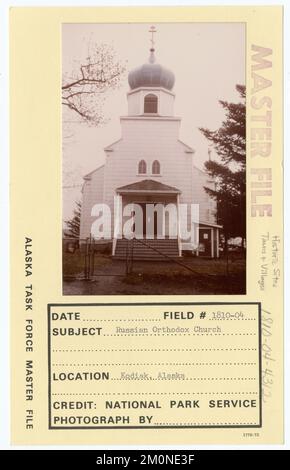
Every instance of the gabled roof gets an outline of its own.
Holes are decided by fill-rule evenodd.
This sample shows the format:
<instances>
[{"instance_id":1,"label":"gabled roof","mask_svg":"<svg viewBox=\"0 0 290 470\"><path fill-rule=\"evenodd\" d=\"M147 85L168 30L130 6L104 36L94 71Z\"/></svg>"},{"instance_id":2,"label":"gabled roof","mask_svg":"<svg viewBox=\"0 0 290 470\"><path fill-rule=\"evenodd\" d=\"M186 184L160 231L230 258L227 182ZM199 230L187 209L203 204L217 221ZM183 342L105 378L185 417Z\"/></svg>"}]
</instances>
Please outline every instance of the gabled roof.
<instances>
[{"instance_id":1,"label":"gabled roof","mask_svg":"<svg viewBox=\"0 0 290 470\"><path fill-rule=\"evenodd\" d=\"M192 147L191 147L182 141L183 140L178 139L178 142L185 148L185 152L188 153L193 153L194 155L195 151Z\"/></svg>"},{"instance_id":2,"label":"gabled roof","mask_svg":"<svg viewBox=\"0 0 290 470\"><path fill-rule=\"evenodd\" d=\"M182 192L179 189L153 180L147 179L117 188L117 193L127 193L140 192L144 193L148 192L159 193L165 193L178 194Z\"/></svg>"},{"instance_id":3,"label":"gabled roof","mask_svg":"<svg viewBox=\"0 0 290 470\"><path fill-rule=\"evenodd\" d=\"M89 179L92 175L94 173L103 168L105 166L104 164L99 167L93 170L87 174L83 176L83 179Z\"/></svg>"},{"instance_id":4,"label":"gabled roof","mask_svg":"<svg viewBox=\"0 0 290 470\"><path fill-rule=\"evenodd\" d=\"M205 222L200 220L199 222L199 227L201 228L200 226L202 225L218 228L223 228L223 225L213 224L215 223Z\"/></svg>"},{"instance_id":5,"label":"gabled roof","mask_svg":"<svg viewBox=\"0 0 290 470\"><path fill-rule=\"evenodd\" d=\"M206 173L207 172L201 169L195 165L193 165L193 169L199 172L205 176L207 176L209 177L210 176Z\"/></svg>"},{"instance_id":6,"label":"gabled roof","mask_svg":"<svg viewBox=\"0 0 290 470\"><path fill-rule=\"evenodd\" d=\"M112 151L114 146L122 140L123 140L122 137L112 143L105 147L104 146L104 151Z\"/></svg>"}]
</instances>

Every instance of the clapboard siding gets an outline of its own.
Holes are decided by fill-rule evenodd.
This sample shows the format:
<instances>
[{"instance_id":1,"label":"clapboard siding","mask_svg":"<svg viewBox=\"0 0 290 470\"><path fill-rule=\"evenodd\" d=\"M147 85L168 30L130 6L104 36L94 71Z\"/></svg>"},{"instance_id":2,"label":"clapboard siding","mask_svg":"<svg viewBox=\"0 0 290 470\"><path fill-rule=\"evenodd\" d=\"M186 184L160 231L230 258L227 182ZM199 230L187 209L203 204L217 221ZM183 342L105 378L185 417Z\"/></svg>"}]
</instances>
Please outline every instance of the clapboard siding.
<instances>
[{"instance_id":1,"label":"clapboard siding","mask_svg":"<svg viewBox=\"0 0 290 470\"><path fill-rule=\"evenodd\" d=\"M191 200L192 192L191 176L192 170L192 154L185 152L186 147L178 141L179 120L122 120L122 139L112 147L113 151L107 153L105 175L104 198L105 202L112 205L112 197L116 188L144 179L152 179L168 185L174 186L181 190L182 194L181 199L185 202ZM151 174L151 168L154 160L159 160L161 167L161 176L156 176ZM137 171L138 167L138 163L143 158L147 164L147 175L138 175Z\"/></svg>"},{"instance_id":2,"label":"clapboard siding","mask_svg":"<svg viewBox=\"0 0 290 470\"><path fill-rule=\"evenodd\" d=\"M122 138L107 148L105 165L89 175L89 179L85 181L83 189L83 199L80 234L83 239L90 235L92 224L96 217L92 217L91 212L94 205L103 202L110 207L112 217L111 222L114 216L114 198L117 188L145 179L151 179L177 188L181 191L180 198L180 203L193 204L199 204L199 217L201 222L216 224L216 204L205 191L204 186L214 187L208 175L194 166L194 153L189 151L188 147L178 140L180 119L138 119L121 118ZM151 169L154 160L159 160L161 167L161 176L152 175ZM147 164L147 175L138 175L138 162L143 159ZM188 230L191 223L190 215L188 211Z\"/></svg>"},{"instance_id":3,"label":"clapboard siding","mask_svg":"<svg viewBox=\"0 0 290 470\"><path fill-rule=\"evenodd\" d=\"M216 204L215 200L210 197L205 190L204 187L208 187L214 190L214 183L210 179L208 175L197 168L194 167L192 172L193 176L192 182L193 194L193 201L199 204L200 221L208 223L216 224Z\"/></svg>"},{"instance_id":4,"label":"clapboard siding","mask_svg":"<svg viewBox=\"0 0 290 470\"><path fill-rule=\"evenodd\" d=\"M91 216L92 207L97 203L103 203L104 173L104 165L90 174L89 179L86 179L84 183L82 193L83 191L82 206L81 213L80 234L80 238L86 238L90 236L92 223L97 218Z\"/></svg>"}]
</instances>

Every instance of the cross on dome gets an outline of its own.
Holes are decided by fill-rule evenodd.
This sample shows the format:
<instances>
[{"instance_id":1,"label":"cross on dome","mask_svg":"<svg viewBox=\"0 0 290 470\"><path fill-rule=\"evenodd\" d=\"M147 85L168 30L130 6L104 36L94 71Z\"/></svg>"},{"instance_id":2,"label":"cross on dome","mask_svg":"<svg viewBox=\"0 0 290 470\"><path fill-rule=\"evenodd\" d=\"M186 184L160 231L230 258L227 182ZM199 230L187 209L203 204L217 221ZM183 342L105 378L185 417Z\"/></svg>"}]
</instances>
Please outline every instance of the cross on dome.
<instances>
[{"instance_id":1,"label":"cross on dome","mask_svg":"<svg viewBox=\"0 0 290 470\"><path fill-rule=\"evenodd\" d=\"M151 35L150 40L151 44L149 60L148 62L130 71L128 76L128 80L131 90L142 87L161 87L171 91L174 85L175 79L173 72L164 67L156 62L155 53L155 35L157 31L154 25L149 28L149 32Z\"/></svg>"},{"instance_id":2,"label":"cross on dome","mask_svg":"<svg viewBox=\"0 0 290 470\"><path fill-rule=\"evenodd\" d=\"M155 45L154 39L154 35L157 31L155 27L156 26L151 26L149 30L149 31L151 34L151 40L150 38L151 44L151 49L155 50L154 49L154 45Z\"/></svg>"},{"instance_id":3,"label":"cross on dome","mask_svg":"<svg viewBox=\"0 0 290 470\"><path fill-rule=\"evenodd\" d=\"M151 41L150 55L149 59L149 63L155 63L155 60L156 62L154 51L155 53L155 49L154 47L155 43L154 39L154 35L157 31L155 27L156 26L151 26L149 30L149 33L151 33L151 37L150 41Z\"/></svg>"}]
</instances>

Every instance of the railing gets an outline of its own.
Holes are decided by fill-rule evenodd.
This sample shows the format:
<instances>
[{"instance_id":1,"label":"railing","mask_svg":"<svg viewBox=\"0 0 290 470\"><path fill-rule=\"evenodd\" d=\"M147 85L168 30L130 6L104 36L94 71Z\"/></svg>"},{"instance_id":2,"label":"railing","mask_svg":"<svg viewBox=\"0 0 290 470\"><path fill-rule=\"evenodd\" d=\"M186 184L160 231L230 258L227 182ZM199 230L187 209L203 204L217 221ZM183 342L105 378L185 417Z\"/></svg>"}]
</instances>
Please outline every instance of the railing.
<instances>
[{"instance_id":1,"label":"railing","mask_svg":"<svg viewBox=\"0 0 290 470\"><path fill-rule=\"evenodd\" d=\"M172 262L173 262L181 266L195 274L199 275L201 274L197 272L187 265L168 255L154 247L144 241L144 239L133 238L133 242L136 241L141 244L145 246L146 246L159 254L163 256Z\"/></svg>"},{"instance_id":2,"label":"railing","mask_svg":"<svg viewBox=\"0 0 290 470\"><path fill-rule=\"evenodd\" d=\"M85 279L91 279L91 278L94 274L94 269L95 245L95 241L91 236L86 240L85 255L85 262L84 271Z\"/></svg>"},{"instance_id":3,"label":"railing","mask_svg":"<svg viewBox=\"0 0 290 470\"><path fill-rule=\"evenodd\" d=\"M134 240L133 238L131 239L127 239L126 250L126 273L127 275L131 273L132 273L133 267L133 260L134 244Z\"/></svg>"},{"instance_id":4,"label":"railing","mask_svg":"<svg viewBox=\"0 0 290 470\"><path fill-rule=\"evenodd\" d=\"M67 237L63 238L63 255L69 262L69 272L62 271L64 278L71 280L76 279L80 279L89 281L99 276L123 276L131 273L133 266L133 240L127 240L126 259L125 272L99 272L95 269L96 261L98 254L104 253L98 249L103 245L108 245L108 243L98 241L91 236L86 238L79 238ZM75 263L76 268L75 272L71 272L71 266ZM111 259L111 253L106 255ZM81 263L81 268L79 271L78 269Z\"/></svg>"},{"instance_id":5,"label":"railing","mask_svg":"<svg viewBox=\"0 0 290 470\"><path fill-rule=\"evenodd\" d=\"M67 238L63 239L63 243L67 242L71 244L68 251L63 245L63 249L68 253L72 254L69 256L81 256L83 260L82 264L83 268L82 269L83 275L82 279L88 280L100 276L123 276L132 273L134 260L134 247L135 243L145 246L153 252L158 254L169 261L178 265L198 276L201 274L186 264L154 247L148 243L143 239L134 238L130 239L127 239L126 249L125 270L125 274L112 272L108 273L104 273L96 272L95 267L95 256L99 243L92 236L85 239ZM64 274L66 278L74 278L79 277L77 273ZM203 276L210 278L214 277L214 275L203 273ZM79 248L81 244L83 248Z\"/></svg>"},{"instance_id":6,"label":"railing","mask_svg":"<svg viewBox=\"0 0 290 470\"><path fill-rule=\"evenodd\" d=\"M116 237L113 238L112 249L112 255L114 256L115 254L117 243L118 238Z\"/></svg>"}]
</instances>

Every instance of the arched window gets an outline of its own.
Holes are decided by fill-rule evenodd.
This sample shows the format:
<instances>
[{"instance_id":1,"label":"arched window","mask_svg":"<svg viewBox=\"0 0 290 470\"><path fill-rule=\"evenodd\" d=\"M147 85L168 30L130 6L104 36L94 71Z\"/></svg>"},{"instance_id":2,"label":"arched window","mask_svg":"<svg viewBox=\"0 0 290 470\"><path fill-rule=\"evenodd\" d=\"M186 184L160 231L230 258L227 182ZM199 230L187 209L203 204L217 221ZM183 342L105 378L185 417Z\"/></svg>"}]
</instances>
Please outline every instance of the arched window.
<instances>
[{"instance_id":1,"label":"arched window","mask_svg":"<svg viewBox=\"0 0 290 470\"><path fill-rule=\"evenodd\" d=\"M138 165L138 174L146 174L147 172L147 166L145 160L141 160Z\"/></svg>"},{"instance_id":2,"label":"arched window","mask_svg":"<svg viewBox=\"0 0 290 470\"><path fill-rule=\"evenodd\" d=\"M152 94L149 94L145 96L144 103L144 113L157 113L158 107L158 99L156 95Z\"/></svg>"},{"instance_id":3,"label":"arched window","mask_svg":"<svg viewBox=\"0 0 290 470\"><path fill-rule=\"evenodd\" d=\"M152 174L155 175L159 175L160 173L160 162L157 160L155 160L152 164Z\"/></svg>"}]
</instances>

